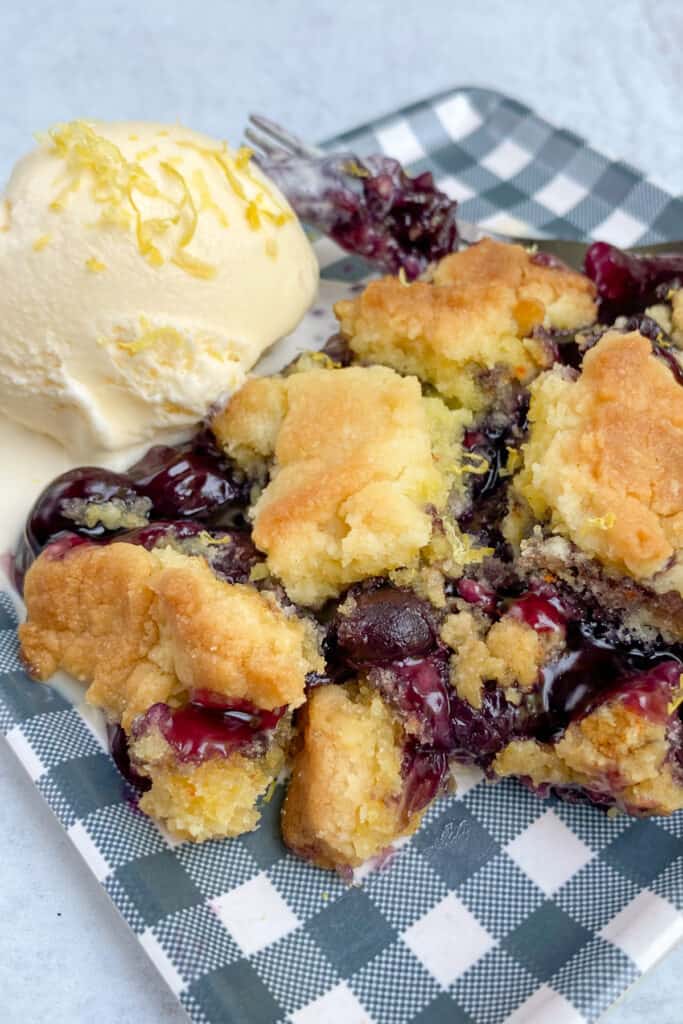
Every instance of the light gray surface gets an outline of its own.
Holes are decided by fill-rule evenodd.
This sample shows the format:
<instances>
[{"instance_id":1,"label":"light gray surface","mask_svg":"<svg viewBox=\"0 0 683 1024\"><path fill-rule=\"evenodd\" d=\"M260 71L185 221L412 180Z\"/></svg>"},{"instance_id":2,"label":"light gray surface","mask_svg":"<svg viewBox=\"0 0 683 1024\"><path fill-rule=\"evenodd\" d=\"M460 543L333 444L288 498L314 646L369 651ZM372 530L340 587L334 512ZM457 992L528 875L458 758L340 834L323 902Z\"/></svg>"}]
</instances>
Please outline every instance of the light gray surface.
<instances>
[{"instance_id":1,"label":"light gray surface","mask_svg":"<svg viewBox=\"0 0 683 1024\"><path fill-rule=\"evenodd\" d=\"M0 2L0 181L30 142L31 133L72 117L176 120L237 142L248 110L262 110L315 140L457 83L488 85L510 93L534 106L544 116L589 138L595 146L634 161L672 191L683 190L680 98L683 93L683 3L677 0L521 0L459 0L294 2L213 0L133 2L14 3ZM4 1024L180 1024L184 1016L6 747L0 743L0 1018ZM683 1018L683 950L679 948L639 984L608 1017L609 1024L678 1024Z\"/></svg>"}]
</instances>

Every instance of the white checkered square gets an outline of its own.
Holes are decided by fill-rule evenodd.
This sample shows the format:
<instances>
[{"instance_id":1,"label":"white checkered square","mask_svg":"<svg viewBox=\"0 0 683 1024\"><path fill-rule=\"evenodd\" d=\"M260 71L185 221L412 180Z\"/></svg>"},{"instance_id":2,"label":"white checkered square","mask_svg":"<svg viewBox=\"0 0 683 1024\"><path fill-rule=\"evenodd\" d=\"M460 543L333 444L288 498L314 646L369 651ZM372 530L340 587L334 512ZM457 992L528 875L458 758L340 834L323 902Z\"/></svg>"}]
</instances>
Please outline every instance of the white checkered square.
<instances>
[{"instance_id":1,"label":"white checkered square","mask_svg":"<svg viewBox=\"0 0 683 1024\"><path fill-rule=\"evenodd\" d=\"M461 93L450 97L434 105L434 111L446 129L451 139L457 141L476 131L482 124L483 119L479 113L466 95Z\"/></svg>"},{"instance_id":2,"label":"white checkered square","mask_svg":"<svg viewBox=\"0 0 683 1024\"><path fill-rule=\"evenodd\" d=\"M627 247L635 244L640 239L647 229L647 225L630 214L620 209L616 209L610 215L594 228L594 236L618 246Z\"/></svg>"},{"instance_id":3,"label":"white checkered square","mask_svg":"<svg viewBox=\"0 0 683 1024\"><path fill-rule=\"evenodd\" d=\"M471 198L475 195L475 190L453 175L449 175L436 180L436 186L451 198L459 202L463 202Z\"/></svg>"},{"instance_id":4,"label":"white checkered square","mask_svg":"<svg viewBox=\"0 0 683 1024\"><path fill-rule=\"evenodd\" d=\"M555 815L552 809L548 809L542 816L534 821L507 846L507 853L529 878L549 897L590 861L593 855L590 849L568 829L566 825Z\"/></svg>"},{"instance_id":5,"label":"white checkered square","mask_svg":"<svg viewBox=\"0 0 683 1024\"><path fill-rule=\"evenodd\" d=\"M294 1013L290 1016L291 1024L349 1024L373 1024L372 1019L346 983L341 982L320 997Z\"/></svg>"},{"instance_id":6,"label":"white checkered square","mask_svg":"<svg viewBox=\"0 0 683 1024\"><path fill-rule=\"evenodd\" d=\"M265 873L260 873L253 878L210 902L213 909L245 955L250 956L294 930L299 924L298 920Z\"/></svg>"},{"instance_id":7,"label":"white checkered square","mask_svg":"<svg viewBox=\"0 0 683 1024\"><path fill-rule=\"evenodd\" d=\"M545 207L557 216L563 216L585 198L588 192L585 186L563 174L558 174L547 184L537 192L534 197L535 201Z\"/></svg>"},{"instance_id":8,"label":"white checkered square","mask_svg":"<svg viewBox=\"0 0 683 1024\"><path fill-rule=\"evenodd\" d=\"M480 161L483 166L501 179L510 179L522 170L532 158L531 154L511 139L505 139Z\"/></svg>"},{"instance_id":9,"label":"white checkered square","mask_svg":"<svg viewBox=\"0 0 683 1024\"><path fill-rule=\"evenodd\" d=\"M411 164L425 157L425 153L423 147L411 127L408 121L399 118L386 127L378 129L375 133L383 152L405 164Z\"/></svg>"},{"instance_id":10,"label":"white checkered square","mask_svg":"<svg viewBox=\"0 0 683 1024\"><path fill-rule=\"evenodd\" d=\"M493 947L494 939L480 924L464 903L455 894L450 893L427 913L404 932L402 937L406 944L442 987L447 987ZM444 941L445 936L449 936L448 941Z\"/></svg>"}]
</instances>

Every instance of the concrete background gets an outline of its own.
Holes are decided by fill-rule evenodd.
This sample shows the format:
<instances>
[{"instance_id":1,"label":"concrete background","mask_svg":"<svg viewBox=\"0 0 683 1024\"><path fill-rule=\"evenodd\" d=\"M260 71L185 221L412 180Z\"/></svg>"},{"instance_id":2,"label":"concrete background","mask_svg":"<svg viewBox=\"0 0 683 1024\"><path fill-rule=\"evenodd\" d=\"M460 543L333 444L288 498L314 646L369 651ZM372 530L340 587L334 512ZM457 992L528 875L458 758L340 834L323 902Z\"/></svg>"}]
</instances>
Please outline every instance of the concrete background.
<instances>
[{"instance_id":1,"label":"concrete background","mask_svg":"<svg viewBox=\"0 0 683 1024\"><path fill-rule=\"evenodd\" d=\"M263 111L312 139L328 136L454 84L480 84L506 91L535 107L542 115L587 137L598 148L629 159L676 193L683 189L680 103L683 92L683 4L678 0L495 0L426 0L409 4L394 0L308 0L258 0L179 3L175 0L28 2L0 1L0 181L31 142L31 133L70 118L178 120L237 143L248 111ZM8 749L0 742L0 1018L4 1024L179 1024L186 1019ZM610 1024L679 1024L683 1017L683 947L670 955L609 1014Z\"/></svg>"}]
</instances>

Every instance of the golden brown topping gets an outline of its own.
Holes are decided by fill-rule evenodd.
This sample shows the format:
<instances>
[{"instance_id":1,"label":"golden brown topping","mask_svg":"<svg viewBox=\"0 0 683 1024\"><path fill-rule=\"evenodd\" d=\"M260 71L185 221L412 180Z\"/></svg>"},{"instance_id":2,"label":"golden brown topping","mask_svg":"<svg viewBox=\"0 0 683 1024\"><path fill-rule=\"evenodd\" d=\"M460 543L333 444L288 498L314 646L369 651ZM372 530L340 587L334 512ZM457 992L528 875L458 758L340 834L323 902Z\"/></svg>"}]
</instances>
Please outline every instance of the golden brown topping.
<instances>
[{"instance_id":1,"label":"golden brown topping","mask_svg":"<svg viewBox=\"0 0 683 1024\"><path fill-rule=\"evenodd\" d=\"M28 619L20 629L21 651L33 675L45 680L60 667L90 685L86 698L127 728L136 716L156 702L177 703L195 689L209 690L268 710L286 704L296 706L303 702L305 673L322 668L301 620L286 617L279 607L250 587L219 582L202 558L192 558L168 549L151 551L118 542L104 547L83 545L56 559L47 548L27 573L25 591Z\"/></svg>"},{"instance_id":2,"label":"golden brown topping","mask_svg":"<svg viewBox=\"0 0 683 1024\"><path fill-rule=\"evenodd\" d=\"M431 424L437 422L415 378L402 378L384 367L352 368L336 370L311 370L283 378L250 380L213 421L212 428L229 453L250 470L272 457L275 462L270 481L253 510L255 544L267 553L269 569L282 580L291 599L315 607L353 581L404 567L413 567L432 534L432 521L426 506L441 507L446 499L449 467L438 468L432 450ZM463 417L443 411L450 418L454 451L458 451ZM439 418L439 432L446 428Z\"/></svg>"},{"instance_id":3,"label":"golden brown topping","mask_svg":"<svg viewBox=\"0 0 683 1024\"><path fill-rule=\"evenodd\" d=\"M581 376L574 382L559 369L545 375L533 385L530 417L532 425L530 439L524 450L524 467L515 483L516 490L529 504L537 519L550 519L553 529L568 536L578 547L612 567L644 580L662 569L683 546L683 392L667 365L652 354L650 341L638 334L607 333L585 357Z\"/></svg>"},{"instance_id":4,"label":"golden brown topping","mask_svg":"<svg viewBox=\"0 0 683 1024\"><path fill-rule=\"evenodd\" d=\"M545 356L535 343L525 339L538 324L560 328L577 328L593 322L596 310L593 284L580 274L539 264L522 247L485 240L465 251L448 256L436 267L432 283L416 282L407 289L397 277L371 282L359 298L339 303L335 308L341 327L355 354L365 361L384 363L404 373L413 373L434 385L444 395L475 411L486 403L477 377L501 364L513 380L527 381L545 365Z\"/></svg>"}]
</instances>

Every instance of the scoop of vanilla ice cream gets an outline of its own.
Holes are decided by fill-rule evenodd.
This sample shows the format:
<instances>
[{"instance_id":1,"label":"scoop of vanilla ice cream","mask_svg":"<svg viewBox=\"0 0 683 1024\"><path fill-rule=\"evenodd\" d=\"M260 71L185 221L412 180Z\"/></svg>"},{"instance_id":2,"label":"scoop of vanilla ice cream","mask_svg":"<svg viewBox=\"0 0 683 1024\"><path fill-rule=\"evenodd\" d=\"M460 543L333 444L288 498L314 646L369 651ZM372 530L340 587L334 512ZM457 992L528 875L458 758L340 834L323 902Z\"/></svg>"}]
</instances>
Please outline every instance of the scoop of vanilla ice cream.
<instances>
[{"instance_id":1,"label":"scoop of vanilla ice cream","mask_svg":"<svg viewBox=\"0 0 683 1024\"><path fill-rule=\"evenodd\" d=\"M142 123L75 122L55 127L13 170L0 210L0 410L22 424L58 439L74 453L120 448L143 441L159 432L183 428L199 420L216 400L240 386L247 371L265 349L295 326L315 296L319 271L310 244L284 197L250 160L249 150L233 151L218 141L184 128Z\"/></svg>"}]
</instances>

